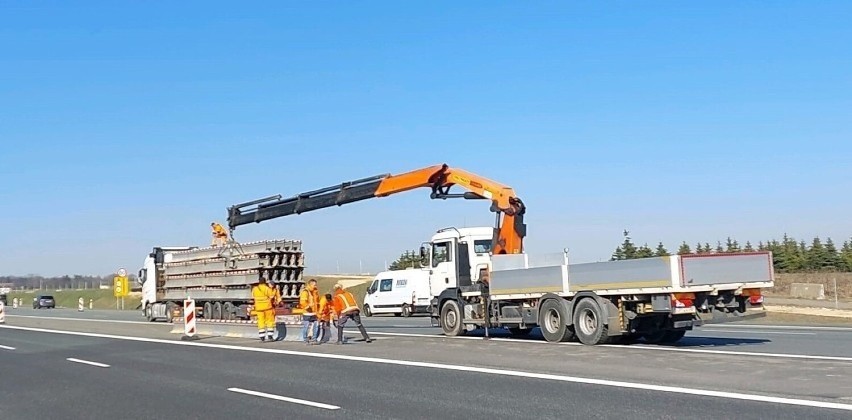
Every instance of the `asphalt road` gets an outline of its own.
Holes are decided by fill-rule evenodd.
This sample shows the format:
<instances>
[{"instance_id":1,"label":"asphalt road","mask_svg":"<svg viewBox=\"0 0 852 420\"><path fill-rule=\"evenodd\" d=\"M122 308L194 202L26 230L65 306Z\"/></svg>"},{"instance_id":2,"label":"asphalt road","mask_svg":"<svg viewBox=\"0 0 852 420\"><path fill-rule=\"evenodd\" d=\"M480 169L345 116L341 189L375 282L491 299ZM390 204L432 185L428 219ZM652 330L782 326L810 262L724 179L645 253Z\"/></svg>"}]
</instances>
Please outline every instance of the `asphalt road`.
<instances>
[{"instance_id":1,"label":"asphalt road","mask_svg":"<svg viewBox=\"0 0 852 420\"><path fill-rule=\"evenodd\" d=\"M852 323L808 326L775 325L764 322L758 323L739 322L734 323L703 326L688 333L685 338L673 346L660 346L656 345L651 347L673 347L678 348L761 353L840 357L852 357ZM431 326L429 318L421 315L408 318L384 316L361 317L369 331L375 333L377 337L387 334L404 334L412 337L419 336L438 338L443 338L440 328ZM79 312L73 309L37 310L26 308L8 309L9 319L33 317L42 318L46 317L84 319L138 323L145 323L140 311L99 310ZM490 335L503 338L511 337L504 331L492 331ZM536 330L528 339L536 341L544 341ZM475 337L484 337L484 331L477 331L469 335ZM630 347L649 347L640 343Z\"/></svg>"},{"instance_id":2,"label":"asphalt road","mask_svg":"<svg viewBox=\"0 0 852 420\"><path fill-rule=\"evenodd\" d=\"M541 418L735 418L740 419L849 418L850 410L747 400L709 395L693 395L680 389L660 390L651 386L632 388L616 382L590 383L557 379L580 377L540 377L520 371L521 375L478 371L463 364L453 365L428 364L418 365L388 363L389 358L359 359L349 353L356 350L386 353L384 347L397 345L393 339L345 346L321 346L326 353L306 353L306 346L282 343L223 348L217 344L220 340L204 340L205 348L194 343L137 341L0 328L0 376L0 403L4 418L14 419L44 416L55 418L223 418L227 416L293 418L524 418L533 416ZM476 351L476 346L445 351ZM479 357L498 356L485 351ZM671 374L661 369L660 378ZM516 363L511 357L503 365Z\"/></svg>"}]
</instances>

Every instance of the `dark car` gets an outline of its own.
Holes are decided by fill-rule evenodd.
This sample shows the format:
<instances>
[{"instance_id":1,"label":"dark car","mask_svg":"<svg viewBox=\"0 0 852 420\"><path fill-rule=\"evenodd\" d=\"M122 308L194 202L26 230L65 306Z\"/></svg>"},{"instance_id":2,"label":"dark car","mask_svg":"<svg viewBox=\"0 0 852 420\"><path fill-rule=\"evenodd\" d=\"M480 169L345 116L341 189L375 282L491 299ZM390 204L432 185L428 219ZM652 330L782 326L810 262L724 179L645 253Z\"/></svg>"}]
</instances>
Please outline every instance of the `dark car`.
<instances>
[{"instance_id":1,"label":"dark car","mask_svg":"<svg viewBox=\"0 0 852 420\"><path fill-rule=\"evenodd\" d=\"M37 309L46 308L55 309L55 301L53 296L47 295L40 295L36 297L33 303L33 309Z\"/></svg>"}]
</instances>

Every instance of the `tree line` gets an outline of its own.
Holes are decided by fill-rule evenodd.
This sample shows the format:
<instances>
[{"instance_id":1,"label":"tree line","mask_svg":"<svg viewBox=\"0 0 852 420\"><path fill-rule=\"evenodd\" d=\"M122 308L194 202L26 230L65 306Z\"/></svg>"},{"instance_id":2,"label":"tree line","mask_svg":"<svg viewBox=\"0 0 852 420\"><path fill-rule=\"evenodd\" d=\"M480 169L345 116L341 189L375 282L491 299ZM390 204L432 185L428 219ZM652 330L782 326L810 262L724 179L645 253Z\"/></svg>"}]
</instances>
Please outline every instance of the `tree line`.
<instances>
[{"instance_id":1,"label":"tree line","mask_svg":"<svg viewBox=\"0 0 852 420\"><path fill-rule=\"evenodd\" d=\"M830 237L824 241L816 236L809 244L802 240L797 240L785 234L781 241L776 240L760 241L756 245L748 241L742 245L736 240L728 237L724 244L720 241L716 242L715 246L711 246L709 242L696 243L694 247L685 242L681 243L676 251L677 255L736 253L747 252L768 251L772 252L774 267L777 272L786 273L817 272L852 272L852 240L844 241L840 250ZM650 248L647 243L637 247L632 241L628 231L624 231L624 240L613 253L610 261L665 256L671 255L662 242L658 243L655 249Z\"/></svg>"},{"instance_id":2,"label":"tree line","mask_svg":"<svg viewBox=\"0 0 852 420\"><path fill-rule=\"evenodd\" d=\"M98 288L100 284L112 286L114 275L100 276L78 275L46 277L35 275L29 275L25 276L0 276L0 285L6 285L15 289L21 288L32 289L56 290L63 289L75 289ZM136 275L130 274L128 276L131 285L135 282Z\"/></svg>"}]
</instances>

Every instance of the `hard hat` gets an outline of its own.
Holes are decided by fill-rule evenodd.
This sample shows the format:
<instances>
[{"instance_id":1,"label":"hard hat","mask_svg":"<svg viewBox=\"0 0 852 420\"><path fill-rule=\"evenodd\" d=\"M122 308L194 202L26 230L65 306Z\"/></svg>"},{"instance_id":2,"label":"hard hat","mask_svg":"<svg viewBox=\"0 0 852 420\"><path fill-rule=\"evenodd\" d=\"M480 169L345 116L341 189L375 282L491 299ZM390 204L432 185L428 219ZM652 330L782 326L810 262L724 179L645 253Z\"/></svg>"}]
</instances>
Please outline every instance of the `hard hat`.
<instances>
[{"instance_id":1,"label":"hard hat","mask_svg":"<svg viewBox=\"0 0 852 420\"><path fill-rule=\"evenodd\" d=\"M334 286L334 289L341 289L343 288L342 284L338 283L337 282Z\"/></svg>"}]
</instances>

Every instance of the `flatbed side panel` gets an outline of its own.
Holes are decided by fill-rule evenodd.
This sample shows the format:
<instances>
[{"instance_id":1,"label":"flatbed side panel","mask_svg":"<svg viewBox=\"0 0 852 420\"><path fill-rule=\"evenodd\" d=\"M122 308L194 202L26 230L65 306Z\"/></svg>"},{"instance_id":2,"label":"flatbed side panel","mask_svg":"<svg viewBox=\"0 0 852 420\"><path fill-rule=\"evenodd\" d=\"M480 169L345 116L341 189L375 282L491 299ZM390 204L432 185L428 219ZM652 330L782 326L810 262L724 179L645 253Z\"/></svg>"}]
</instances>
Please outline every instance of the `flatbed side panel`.
<instances>
[{"instance_id":1,"label":"flatbed side panel","mask_svg":"<svg viewBox=\"0 0 852 420\"><path fill-rule=\"evenodd\" d=\"M549 292L556 293L566 292L565 287L568 281L568 268L567 259L564 253L553 254L529 255L525 254L515 255L492 255L492 271L490 275L489 288L490 294L514 294L545 293Z\"/></svg>"},{"instance_id":2,"label":"flatbed side panel","mask_svg":"<svg viewBox=\"0 0 852 420\"><path fill-rule=\"evenodd\" d=\"M681 286L687 287L692 286L710 285L732 283L758 283L764 285L761 287L771 287L774 282L774 271L771 253L756 252L754 253L724 254L694 255L685 255L681 257Z\"/></svg>"},{"instance_id":3,"label":"flatbed side panel","mask_svg":"<svg viewBox=\"0 0 852 420\"><path fill-rule=\"evenodd\" d=\"M673 257L656 257L641 259L575 264L569 265L570 275L570 291L575 292L586 290L615 289L636 289L670 287L674 287L671 259Z\"/></svg>"}]
</instances>

